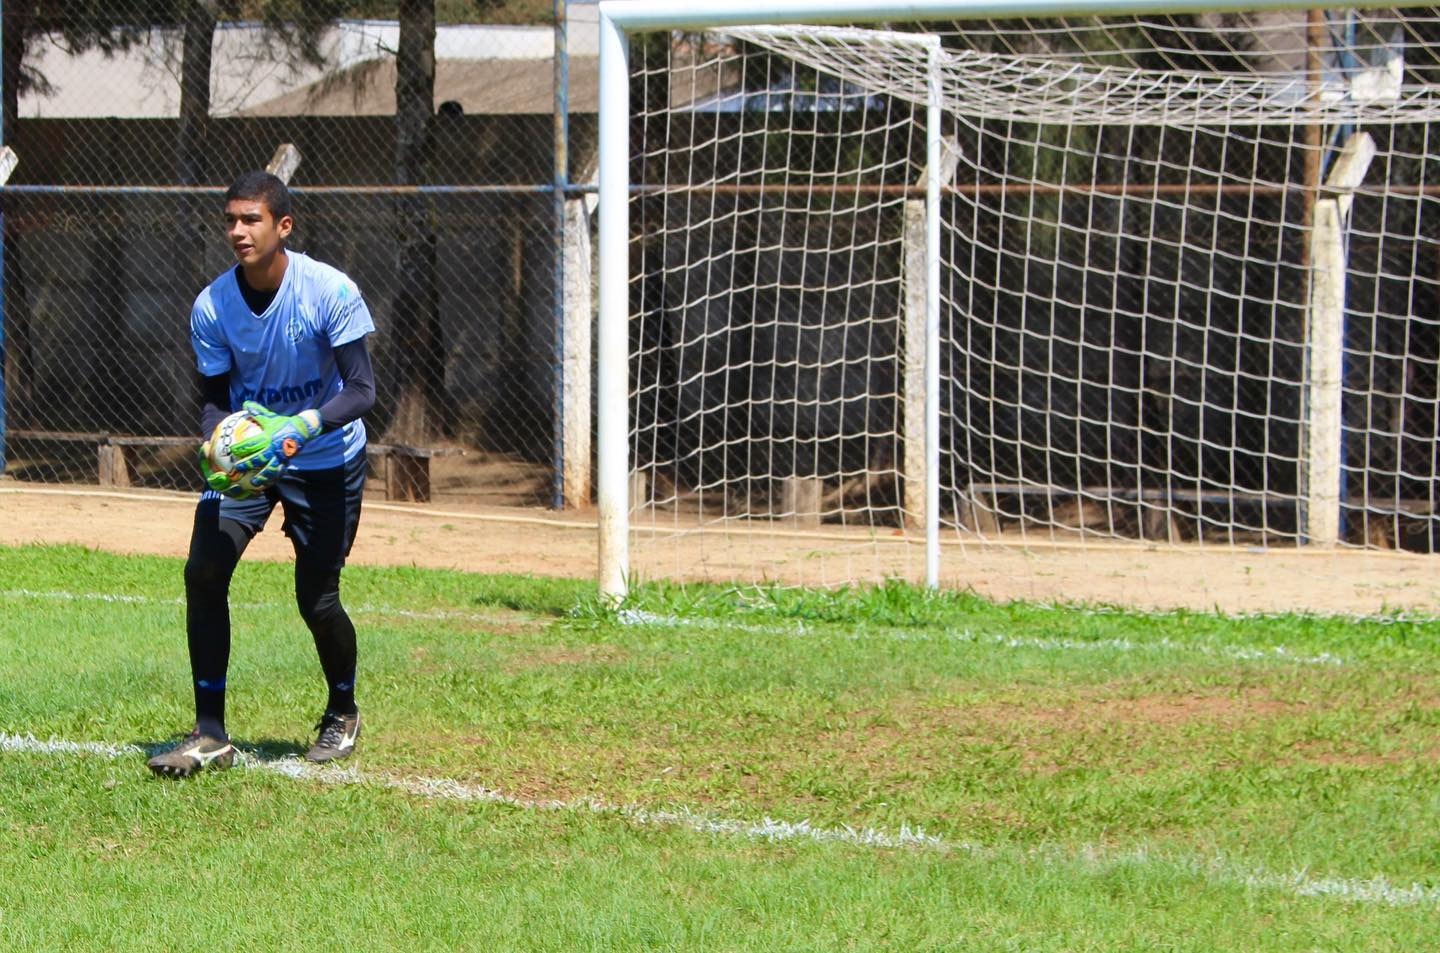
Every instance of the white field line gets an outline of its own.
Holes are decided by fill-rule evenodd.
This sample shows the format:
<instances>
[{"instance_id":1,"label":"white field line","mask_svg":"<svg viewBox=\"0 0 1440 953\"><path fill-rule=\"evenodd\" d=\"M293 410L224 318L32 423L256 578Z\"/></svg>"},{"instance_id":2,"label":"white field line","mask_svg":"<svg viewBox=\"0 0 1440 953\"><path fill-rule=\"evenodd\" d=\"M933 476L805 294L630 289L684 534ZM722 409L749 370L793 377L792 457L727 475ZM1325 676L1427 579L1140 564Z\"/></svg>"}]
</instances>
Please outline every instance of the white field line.
<instances>
[{"instance_id":1,"label":"white field line","mask_svg":"<svg viewBox=\"0 0 1440 953\"><path fill-rule=\"evenodd\" d=\"M1086 640L1046 638L1022 638L998 635L973 634L965 630L946 634L961 641L973 641L1010 648L1049 651L1083 651L1106 650L1122 652L1135 651L1165 651L1190 652L1240 661L1277 660L1299 664L1336 666L1346 664L1346 658L1327 652L1310 655L1296 653L1284 646L1272 646L1264 648L1250 648L1199 643L1184 643L1165 638L1136 642L1126 639L1108 639Z\"/></svg>"},{"instance_id":2,"label":"white field line","mask_svg":"<svg viewBox=\"0 0 1440 953\"><path fill-rule=\"evenodd\" d=\"M268 761L241 751L236 763L242 768L325 785L360 785L390 790L421 798L502 805L525 811L579 812L615 816L640 827L674 827L702 834L739 837L770 842L804 841L890 849L904 848L963 853L978 857L1076 864L1098 873L1129 865L1159 864L1177 867L1221 885L1287 893L1296 896L1393 907L1420 906L1440 908L1440 886L1394 884L1381 875L1367 878L1310 877L1304 870L1283 874L1235 865L1218 856L1207 860L1169 857L1144 850L1119 852L1092 845L1076 847L1045 845L1021 851L947 840L907 826L894 833L873 828L829 827L765 818L758 821L712 817L686 807L651 809L635 805L613 805L593 797L565 801L520 798L495 789L442 778L415 777L403 778L367 774L353 769L315 766L292 757ZM37 738L0 731L0 752L59 756L94 755L113 760L142 757L148 753L138 746Z\"/></svg>"},{"instance_id":3,"label":"white field line","mask_svg":"<svg viewBox=\"0 0 1440 953\"><path fill-rule=\"evenodd\" d=\"M818 828L806 822L787 822L766 817L758 822L712 818L685 808L652 810L635 805L611 805L593 797L567 801L524 799L482 786L469 785L449 779L416 777L402 778L368 775L345 769L325 771L293 758L269 762L246 758L244 766L270 770L298 780L308 780L326 784L356 784L381 787L424 798L500 804L524 810L547 811L573 811L617 815L641 826L679 827L701 833L733 835L775 841L799 839L891 848L919 847L941 848L946 846L940 838L904 826L897 834L871 828Z\"/></svg>"},{"instance_id":4,"label":"white field line","mask_svg":"<svg viewBox=\"0 0 1440 953\"><path fill-rule=\"evenodd\" d=\"M641 826L679 827L702 833L723 834L777 841L798 839L890 848L917 847L951 849L942 839L905 826L895 834L872 828L822 828L803 822L787 822L766 817L758 822L713 818L684 808L655 810L633 805L610 805L594 797L563 801L520 798L494 789L441 778L412 777L404 778L367 774L348 768L316 766L293 757L270 760L239 752L235 763L242 768L267 772L298 780L333 785L360 785L388 789L424 798L498 804L531 811L579 811L620 816ZM137 746L61 740L40 740L30 735L16 735L0 731L0 752L52 755L96 755L111 759L142 757L150 753Z\"/></svg>"},{"instance_id":5,"label":"white field line","mask_svg":"<svg viewBox=\"0 0 1440 953\"><path fill-rule=\"evenodd\" d=\"M1332 653L1300 654L1284 646L1256 648L1218 645L1201 642L1180 642L1163 637L1151 640L1137 641L1126 639L1083 639L1020 637L990 633L977 633L967 629L951 629L932 632L889 630L878 632L861 629L840 637L855 641L878 640L909 642L949 642L987 645L1018 650L1029 649L1042 651L1185 652L1240 661L1278 660L1297 664L1335 666L1347 664L1347 658ZM619 612L622 624L673 627L711 628L752 632L763 634L810 635L804 622L795 622L793 629L702 618L691 619L630 609Z\"/></svg>"},{"instance_id":6,"label":"white field line","mask_svg":"<svg viewBox=\"0 0 1440 953\"><path fill-rule=\"evenodd\" d=\"M842 637L857 641L874 640L978 644L1018 650L1093 652L1185 652L1235 661L1279 661L1302 665L1341 666L1350 660L1332 653L1299 654L1284 646L1255 648L1179 642L1163 637L1154 640L1038 638L974 632L964 629L935 632L885 631L853 631ZM771 635L804 636L812 634L803 621L793 623L793 627L760 625L700 618L694 619L658 615L633 609L620 612L621 623L665 627L712 628ZM0 599L90 602L183 607L184 599L161 599L131 595L83 592L0 589ZM457 610L422 611L361 604L346 607L354 615L378 615L423 620L489 621L489 616ZM231 603L231 609L249 611L272 609L291 610L287 603Z\"/></svg>"}]
</instances>

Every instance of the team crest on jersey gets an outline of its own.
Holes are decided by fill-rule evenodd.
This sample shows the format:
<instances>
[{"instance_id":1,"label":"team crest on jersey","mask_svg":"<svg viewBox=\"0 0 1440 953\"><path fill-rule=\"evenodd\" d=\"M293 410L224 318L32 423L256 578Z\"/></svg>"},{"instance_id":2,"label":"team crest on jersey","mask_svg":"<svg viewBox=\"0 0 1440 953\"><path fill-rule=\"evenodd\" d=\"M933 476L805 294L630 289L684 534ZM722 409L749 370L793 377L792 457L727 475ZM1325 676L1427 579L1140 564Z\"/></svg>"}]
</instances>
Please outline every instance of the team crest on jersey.
<instances>
[{"instance_id":1,"label":"team crest on jersey","mask_svg":"<svg viewBox=\"0 0 1440 953\"><path fill-rule=\"evenodd\" d=\"M305 330L303 322L298 319L293 318L286 324L286 336L293 342L298 343L303 339Z\"/></svg>"}]
</instances>

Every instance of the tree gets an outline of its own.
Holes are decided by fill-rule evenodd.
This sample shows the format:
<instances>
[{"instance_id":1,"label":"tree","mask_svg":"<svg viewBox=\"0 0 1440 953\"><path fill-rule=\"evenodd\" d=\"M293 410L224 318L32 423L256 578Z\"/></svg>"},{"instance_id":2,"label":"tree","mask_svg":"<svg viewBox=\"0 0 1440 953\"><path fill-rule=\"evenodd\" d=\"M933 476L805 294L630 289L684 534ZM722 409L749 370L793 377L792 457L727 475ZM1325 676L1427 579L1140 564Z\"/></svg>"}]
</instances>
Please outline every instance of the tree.
<instances>
[{"instance_id":1,"label":"tree","mask_svg":"<svg viewBox=\"0 0 1440 953\"><path fill-rule=\"evenodd\" d=\"M390 353L397 397L387 437L394 442L423 443L434 439L443 430L444 352L436 272L436 239L424 195L404 191L395 199L398 279ZM424 184L433 141L435 58L435 0L401 0L399 7L399 46L397 53L394 176L396 185L412 186Z\"/></svg>"},{"instance_id":2,"label":"tree","mask_svg":"<svg viewBox=\"0 0 1440 953\"><path fill-rule=\"evenodd\" d=\"M208 129L210 105L210 79L214 34L218 18L218 3L214 0L199 0L188 5L189 9L180 11L183 15L179 119L176 154L178 183L184 185L199 184L205 180L206 136Z\"/></svg>"}]
</instances>

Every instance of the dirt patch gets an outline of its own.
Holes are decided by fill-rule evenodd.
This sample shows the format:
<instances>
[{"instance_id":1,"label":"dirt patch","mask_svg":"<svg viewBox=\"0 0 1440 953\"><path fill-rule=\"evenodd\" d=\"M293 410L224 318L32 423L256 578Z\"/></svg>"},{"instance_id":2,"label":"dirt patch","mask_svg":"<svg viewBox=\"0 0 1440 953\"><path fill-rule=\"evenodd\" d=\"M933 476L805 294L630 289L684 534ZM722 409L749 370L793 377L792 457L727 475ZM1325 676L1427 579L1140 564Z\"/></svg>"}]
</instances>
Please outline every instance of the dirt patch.
<instances>
[{"instance_id":1,"label":"dirt patch","mask_svg":"<svg viewBox=\"0 0 1440 953\"><path fill-rule=\"evenodd\" d=\"M443 622L447 636L472 635L483 636L488 638L519 639L536 636L544 631L547 622L526 618L519 613L499 608L481 607L477 609L461 610L437 614L434 618ZM368 619L376 621L392 620L410 623L414 617L404 610L373 609L366 613Z\"/></svg>"},{"instance_id":2,"label":"dirt patch","mask_svg":"<svg viewBox=\"0 0 1440 953\"><path fill-rule=\"evenodd\" d=\"M1435 760L1438 751L1432 750L1427 754L1408 750L1398 749L1382 753L1341 746L1335 742L1326 740L1316 740L1295 745L1291 750L1292 757L1284 760L1308 764L1360 768L1372 768L1409 762L1419 757Z\"/></svg>"},{"instance_id":3,"label":"dirt patch","mask_svg":"<svg viewBox=\"0 0 1440 953\"><path fill-rule=\"evenodd\" d=\"M627 654L622 648L610 645L594 645L575 648L571 647L547 646L518 651L505 661L504 670L509 673L513 673L551 667L559 667L614 664L626 658Z\"/></svg>"},{"instance_id":4,"label":"dirt patch","mask_svg":"<svg viewBox=\"0 0 1440 953\"><path fill-rule=\"evenodd\" d=\"M962 541L946 543L941 555L942 584L996 599L1249 612L1440 615L1440 575L1435 557L1383 552L1263 550L1127 545L978 545ZM563 513L535 507L451 503L417 505L368 500L352 559L355 564L415 566L485 573L505 572L574 578L596 578L598 564L595 514ZM822 585L890 577L923 580L923 547L902 533L836 528L820 532L789 532L765 523L698 534L685 525L638 518L631 547L632 569L638 577L722 581L747 580ZM71 543L114 552L183 556L187 550L195 497L187 493L43 487L0 478L0 544ZM293 555L276 522L253 542L246 558L288 561Z\"/></svg>"},{"instance_id":5,"label":"dirt patch","mask_svg":"<svg viewBox=\"0 0 1440 953\"><path fill-rule=\"evenodd\" d=\"M1044 731L1078 734L1129 727L1166 730L1197 724L1233 727L1247 721L1286 716L1305 710L1305 706L1272 698L1257 688L1238 694L1161 694L1132 697L1082 697L1051 708L1023 702L959 706L931 707L897 703L882 712L858 715L865 723L833 733L836 749L860 755L872 750L888 750L895 745L923 737L959 736L996 739Z\"/></svg>"},{"instance_id":6,"label":"dirt patch","mask_svg":"<svg viewBox=\"0 0 1440 953\"><path fill-rule=\"evenodd\" d=\"M1004 711L987 713L995 724L1029 724L1050 728L1074 730L1077 726L1102 728L1132 726L1162 729L1170 729L1198 723L1231 726L1250 720L1288 715L1302 710L1304 706L1278 701L1250 691L1240 696L1229 694L1201 694L1144 696L1132 698L1100 698L1084 700L1053 709L1042 709L1006 706Z\"/></svg>"},{"instance_id":7,"label":"dirt patch","mask_svg":"<svg viewBox=\"0 0 1440 953\"><path fill-rule=\"evenodd\" d=\"M880 774L928 772L952 762L958 748L993 746L1016 757L1025 770L1049 774L1074 765L1083 752L1098 745L1102 758L1119 764L1128 740L1137 745L1174 736L1179 744L1190 728L1206 731L1232 731L1248 723L1295 715L1307 709L1304 705L1277 700L1258 688L1240 693L1155 694L1131 697L1089 695L1049 707L1023 702L928 708L898 701L885 710L851 715L855 723L827 734L814 748L831 752L835 761ZM1057 760L1057 751L1065 750L1064 764Z\"/></svg>"}]
</instances>

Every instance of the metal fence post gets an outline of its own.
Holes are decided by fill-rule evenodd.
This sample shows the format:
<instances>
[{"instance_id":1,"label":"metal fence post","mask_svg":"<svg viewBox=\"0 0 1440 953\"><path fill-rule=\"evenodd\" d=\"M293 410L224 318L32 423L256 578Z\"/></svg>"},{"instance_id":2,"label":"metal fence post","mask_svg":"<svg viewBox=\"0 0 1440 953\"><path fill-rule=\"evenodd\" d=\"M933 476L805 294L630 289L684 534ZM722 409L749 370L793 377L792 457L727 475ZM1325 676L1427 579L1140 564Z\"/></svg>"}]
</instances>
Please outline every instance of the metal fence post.
<instances>
[{"instance_id":1,"label":"metal fence post","mask_svg":"<svg viewBox=\"0 0 1440 953\"><path fill-rule=\"evenodd\" d=\"M5 343L5 292L6 288L4 270L5 245L4 238L4 202L0 199L0 476L6 471L6 446L7 424L6 412L7 396L6 386L7 378L7 357ZM0 0L0 50L3 50L3 32L4 10L3 0ZM4 85L3 70L0 70L0 103L3 103ZM4 122L0 119L0 146L4 145Z\"/></svg>"},{"instance_id":2,"label":"metal fence post","mask_svg":"<svg viewBox=\"0 0 1440 953\"><path fill-rule=\"evenodd\" d=\"M552 417L552 509L563 509L566 501L565 470L565 405L566 401L565 332L566 315L565 296L565 207L568 185L568 56L566 0L554 0L554 76L552 198L553 280Z\"/></svg>"}]
</instances>

